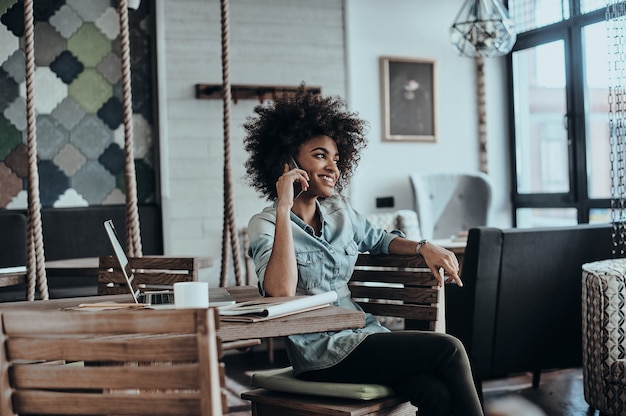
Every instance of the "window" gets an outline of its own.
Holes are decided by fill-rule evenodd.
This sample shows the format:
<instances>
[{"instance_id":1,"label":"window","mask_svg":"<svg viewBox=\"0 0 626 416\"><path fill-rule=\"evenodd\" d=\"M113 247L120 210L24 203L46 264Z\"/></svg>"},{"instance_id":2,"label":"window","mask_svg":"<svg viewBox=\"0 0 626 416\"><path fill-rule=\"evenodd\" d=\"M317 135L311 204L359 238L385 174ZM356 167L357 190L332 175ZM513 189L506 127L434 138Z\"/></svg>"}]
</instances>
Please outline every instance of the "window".
<instances>
[{"instance_id":1,"label":"window","mask_svg":"<svg viewBox=\"0 0 626 416\"><path fill-rule=\"evenodd\" d=\"M607 36L605 18L606 4L605 0L509 0L509 10L518 30L517 41L510 58L512 140L513 196L514 224L518 227L552 226L603 221L608 218L607 211L610 206L610 161L608 101L608 74Z\"/></svg>"}]
</instances>

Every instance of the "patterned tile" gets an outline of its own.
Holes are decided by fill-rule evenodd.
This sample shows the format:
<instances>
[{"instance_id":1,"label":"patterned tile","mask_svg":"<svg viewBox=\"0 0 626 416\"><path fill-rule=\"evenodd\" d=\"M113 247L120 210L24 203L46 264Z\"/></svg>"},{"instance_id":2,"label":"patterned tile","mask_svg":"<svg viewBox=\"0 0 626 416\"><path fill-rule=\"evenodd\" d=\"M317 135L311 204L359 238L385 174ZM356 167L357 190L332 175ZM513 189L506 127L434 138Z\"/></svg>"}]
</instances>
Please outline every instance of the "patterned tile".
<instances>
[{"instance_id":1,"label":"patterned tile","mask_svg":"<svg viewBox=\"0 0 626 416\"><path fill-rule=\"evenodd\" d=\"M17 145L21 143L22 139L21 133L4 117L0 116L0 161L5 159L13 150Z\"/></svg>"},{"instance_id":2,"label":"patterned tile","mask_svg":"<svg viewBox=\"0 0 626 416\"><path fill-rule=\"evenodd\" d=\"M59 197L61 195L70 187L70 179L51 160L41 160L38 164L40 187L40 199L43 207L51 207Z\"/></svg>"},{"instance_id":3,"label":"patterned tile","mask_svg":"<svg viewBox=\"0 0 626 416\"><path fill-rule=\"evenodd\" d=\"M96 67L97 70L109 83L114 84L120 80L121 76L121 62L119 57L114 53L109 53Z\"/></svg>"},{"instance_id":4,"label":"patterned tile","mask_svg":"<svg viewBox=\"0 0 626 416\"><path fill-rule=\"evenodd\" d=\"M28 201L27 192L26 190L21 190L6 206L7 209L19 210L23 210L27 209L28 205Z\"/></svg>"},{"instance_id":5,"label":"patterned tile","mask_svg":"<svg viewBox=\"0 0 626 416\"><path fill-rule=\"evenodd\" d=\"M70 188L65 191L62 195L60 195L53 205L54 208L84 207L89 207L89 201L88 201L74 189Z\"/></svg>"},{"instance_id":6,"label":"patterned tile","mask_svg":"<svg viewBox=\"0 0 626 416\"><path fill-rule=\"evenodd\" d=\"M105 126L100 119L93 115L87 115L70 133L70 142L89 159L97 159L100 154L104 151L112 141L112 133Z\"/></svg>"},{"instance_id":7,"label":"patterned tile","mask_svg":"<svg viewBox=\"0 0 626 416\"><path fill-rule=\"evenodd\" d=\"M48 66L66 47L66 40L50 25L46 22L40 22L35 25L34 37L35 65Z\"/></svg>"},{"instance_id":8,"label":"patterned tile","mask_svg":"<svg viewBox=\"0 0 626 416\"><path fill-rule=\"evenodd\" d=\"M44 159L51 159L69 142L69 133L53 118L49 115L40 115L37 119L36 125L37 139L37 153L39 158Z\"/></svg>"},{"instance_id":9,"label":"patterned tile","mask_svg":"<svg viewBox=\"0 0 626 416\"><path fill-rule=\"evenodd\" d=\"M5 158L4 162L19 178L23 179L28 177L28 150L26 144L20 143L15 147L9 155Z\"/></svg>"},{"instance_id":10,"label":"patterned tile","mask_svg":"<svg viewBox=\"0 0 626 416\"><path fill-rule=\"evenodd\" d=\"M99 163L105 167L113 176L117 175L123 172L125 164L125 153L123 149L116 143L111 143L105 150L98 159Z\"/></svg>"},{"instance_id":11,"label":"patterned tile","mask_svg":"<svg viewBox=\"0 0 626 416\"><path fill-rule=\"evenodd\" d=\"M84 65L70 52L64 49L50 64L50 68L64 83L69 84L76 79L76 78L84 69Z\"/></svg>"},{"instance_id":12,"label":"patterned tile","mask_svg":"<svg viewBox=\"0 0 626 416\"><path fill-rule=\"evenodd\" d=\"M0 16L6 12L11 6L17 2L17 0L0 0Z\"/></svg>"},{"instance_id":13,"label":"patterned tile","mask_svg":"<svg viewBox=\"0 0 626 416\"><path fill-rule=\"evenodd\" d=\"M71 131L85 115L85 113L72 99L68 97L63 100L52 112L51 114L66 130Z\"/></svg>"},{"instance_id":14,"label":"patterned tile","mask_svg":"<svg viewBox=\"0 0 626 416\"><path fill-rule=\"evenodd\" d=\"M119 17L117 10L109 6L98 18L94 23L109 40L113 40L118 37L120 32Z\"/></svg>"},{"instance_id":15,"label":"patterned tile","mask_svg":"<svg viewBox=\"0 0 626 416\"><path fill-rule=\"evenodd\" d=\"M26 100L22 97L18 97L17 99L8 105L5 109L3 113L5 118L9 120L18 130L22 131L26 129Z\"/></svg>"},{"instance_id":16,"label":"patterned tile","mask_svg":"<svg viewBox=\"0 0 626 416\"><path fill-rule=\"evenodd\" d=\"M151 77L147 68L139 66L132 70L132 80L131 80L133 99L133 111L140 114L150 123L152 123L153 104L152 95L152 84Z\"/></svg>"},{"instance_id":17,"label":"patterned tile","mask_svg":"<svg viewBox=\"0 0 626 416\"><path fill-rule=\"evenodd\" d=\"M34 81L35 79L35 89L34 93L35 99L35 108L39 114L50 114L57 106L68 94L68 86L59 79L49 67L36 67ZM25 91L25 84L21 84L24 86L23 89ZM22 96L26 96L24 91Z\"/></svg>"},{"instance_id":18,"label":"patterned tile","mask_svg":"<svg viewBox=\"0 0 626 416\"><path fill-rule=\"evenodd\" d=\"M22 180L16 176L14 172L5 165L4 163L0 162L0 181L3 185L0 189L0 206L5 206L19 193L22 188Z\"/></svg>"},{"instance_id":19,"label":"patterned tile","mask_svg":"<svg viewBox=\"0 0 626 416\"><path fill-rule=\"evenodd\" d=\"M15 100L19 95L19 85L15 81L4 69L0 68L0 112L5 110L9 103Z\"/></svg>"},{"instance_id":20,"label":"patterned tile","mask_svg":"<svg viewBox=\"0 0 626 416\"><path fill-rule=\"evenodd\" d=\"M24 10L22 2L16 2L0 17L0 21L16 38L20 38L24 33Z\"/></svg>"},{"instance_id":21,"label":"patterned tile","mask_svg":"<svg viewBox=\"0 0 626 416\"><path fill-rule=\"evenodd\" d=\"M124 119L123 110L123 106L119 99L115 97L111 97L97 112L98 117L112 130L116 129L118 127L123 123Z\"/></svg>"},{"instance_id":22,"label":"patterned tile","mask_svg":"<svg viewBox=\"0 0 626 416\"><path fill-rule=\"evenodd\" d=\"M105 170L102 165L95 161L88 161L76 174L72 180L72 186L92 204L100 204L104 198L108 195L115 186L115 180L113 176Z\"/></svg>"},{"instance_id":23,"label":"patterned tile","mask_svg":"<svg viewBox=\"0 0 626 416\"><path fill-rule=\"evenodd\" d=\"M87 113L95 114L100 107L112 96L112 90L111 85L106 82L94 69L86 69L76 80L69 85L69 94L72 99L79 104L82 109Z\"/></svg>"},{"instance_id":24,"label":"patterned tile","mask_svg":"<svg viewBox=\"0 0 626 416\"><path fill-rule=\"evenodd\" d=\"M65 2L65 0L46 0L37 2L36 6L33 11L33 16L36 22L47 22L59 9Z\"/></svg>"},{"instance_id":25,"label":"patterned tile","mask_svg":"<svg viewBox=\"0 0 626 416\"><path fill-rule=\"evenodd\" d=\"M67 0L66 3L74 9L81 17L84 21L88 22L92 22L96 21L101 14L109 7L111 2L108 0L92 0L88 1L82 0Z\"/></svg>"},{"instance_id":26,"label":"patterned tile","mask_svg":"<svg viewBox=\"0 0 626 416\"><path fill-rule=\"evenodd\" d=\"M95 67L111 50L111 41L92 23L87 23L80 28L67 41L67 47L86 67Z\"/></svg>"},{"instance_id":27,"label":"patterned tile","mask_svg":"<svg viewBox=\"0 0 626 416\"><path fill-rule=\"evenodd\" d=\"M82 19L78 15L72 8L64 4L57 12L57 13L50 18L49 22L59 33L62 36L66 39L70 38L83 23Z\"/></svg>"},{"instance_id":28,"label":"patterned tile","mask_svg":"<svg viewBox=\"0 0 626 416\"><path fill-rule=\"evenodd\" d=\"M87 160L85 156L77 149L71 143L67 143L61 150L53 159L54 163L69 177L73 177L78 170L85 164Z\"/></svg>"},{"instance_id":29,"label":"patterned tile","mask_svg":"<svg viewBox=\"0 0 626 416\"><path fill-rule=\"evenodd\" d=\"M126 200L125 199L125 195L120 189L116 188L114 188L102 201L102 205L106 205L125 204Z\"/></svg>"},{"instance_id":30,"label":"patterned tile","mask_svg":"<svg viewBox=\"0 0 626 416\"><path fill-rule=\"evenodd\" d=\"M135 168L137 184L137 196L138 200L147 202L154 201L155 193L155 173L153 168L140 159L135 159ZM126 188L124 174L123 172L116 176L115 180L117 188L125 192Z\"/></svg>"},{"instance_id":31,"label":"patterned tile","mask_svg":"<svg viewBox=\"0 0 626 416\"><path fill-rule=\"evenodd\" d=\"M13 54L7 58L2 65L2 69L10 76L19 84L25 81L25 57L24 53L20 50L15 50ZM0 33L0 39L2 36Z\"/></svg>"},{"instance_id":32,"label":"patterned tile","mask_svg":"<svg viewBox=\"0 0 626 416\"><path fill-rule=\"evenodd\" d=\"M0 25L0 39L2 39L2 42L0 42L0 62L3 62L10 56L19 48L19 39L11 34L8 28L4 25Z\"/></svg>"}]
</instances>

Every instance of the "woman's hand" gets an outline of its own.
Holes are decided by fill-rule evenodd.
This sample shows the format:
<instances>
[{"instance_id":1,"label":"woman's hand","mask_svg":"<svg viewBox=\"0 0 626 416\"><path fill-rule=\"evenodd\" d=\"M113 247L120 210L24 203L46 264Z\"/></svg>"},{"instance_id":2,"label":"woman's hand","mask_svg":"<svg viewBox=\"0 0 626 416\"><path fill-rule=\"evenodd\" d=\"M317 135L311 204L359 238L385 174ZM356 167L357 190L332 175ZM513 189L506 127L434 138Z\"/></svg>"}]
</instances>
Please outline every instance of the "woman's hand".
<instances>
[{"instance_id":1,"label":"woman's hand","mask_svg":"<svg viewBox=\"0 0 626 416\"><path fill-rule=\"evenodd\" d=\"M423 257L432 273L439 279L439 283L440 287L443 283L443 277L440 273L440 269L444 269L444 275L447 276L445 283L450 283L454 281L461 288L463 284L459 275L459 263L457 257L453 252L429 242L425 243L427 244L422 245L419 251L420 255Z\"/></svg>"},{"instance_id":2,"label":"woman's hand","mask_svg":"<svg viewBox=\"0 0 626 416\"><path fill-rule=\"evenodd\" d=\"M291 206L300 193L308 190L309 184L309 178L308 173L304 170L297 168L290 169L289 164L284 164L283 174L278 179L276 183L279 205L283 202ZM296 192L296 188L301 188Z\"/></svg>"}]
</instances>

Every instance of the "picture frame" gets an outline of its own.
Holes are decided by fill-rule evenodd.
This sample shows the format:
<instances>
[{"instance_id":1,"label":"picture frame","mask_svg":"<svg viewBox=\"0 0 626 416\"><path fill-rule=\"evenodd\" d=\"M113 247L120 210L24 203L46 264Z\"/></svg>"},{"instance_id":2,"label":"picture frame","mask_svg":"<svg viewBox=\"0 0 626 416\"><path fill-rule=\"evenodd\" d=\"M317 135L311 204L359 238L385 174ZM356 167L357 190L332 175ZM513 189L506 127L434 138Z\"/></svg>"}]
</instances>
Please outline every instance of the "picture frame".
<instances>
[{"instance_id":1,"label":"picture frame","mask_svg":"<svg viewBox=\"0 0 626 416\"><path fill-rule=\"evenodd\" d=\"M404 141L437 142L436 92L436 64L434 60L390 57L380 57L383 141Z\"/></svg>"}]
</instances>

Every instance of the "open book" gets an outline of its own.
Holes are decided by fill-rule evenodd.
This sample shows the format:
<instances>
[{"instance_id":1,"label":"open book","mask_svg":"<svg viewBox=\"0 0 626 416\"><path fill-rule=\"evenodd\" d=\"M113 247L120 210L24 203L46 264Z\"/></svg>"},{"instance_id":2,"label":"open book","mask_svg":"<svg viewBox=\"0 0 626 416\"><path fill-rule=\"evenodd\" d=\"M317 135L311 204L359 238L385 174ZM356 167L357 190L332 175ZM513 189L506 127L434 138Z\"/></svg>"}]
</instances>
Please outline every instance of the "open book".
<instances>
[{"instance_id":1,"label":"open book","mask_svg":"<svg viewBox=\"0 0 626 416\"><path fill-rule=\"evenodd\" d=\"M337 293L333 291L320 294L307 296L285 297L267 297L218 308L220 316L220 320L224 321L245 322L256 322L317 309L329 306L337 300Z\"/></svg>"}]
</instances>

